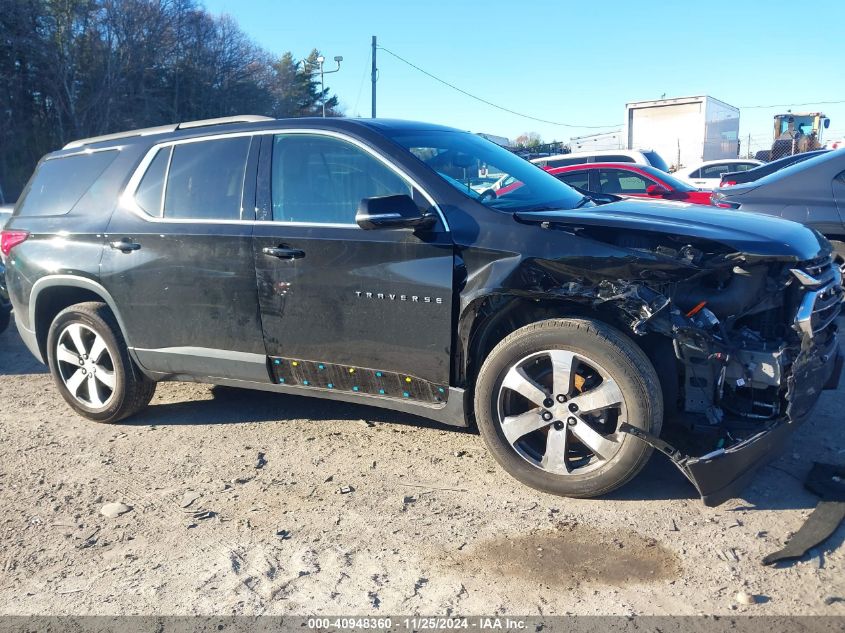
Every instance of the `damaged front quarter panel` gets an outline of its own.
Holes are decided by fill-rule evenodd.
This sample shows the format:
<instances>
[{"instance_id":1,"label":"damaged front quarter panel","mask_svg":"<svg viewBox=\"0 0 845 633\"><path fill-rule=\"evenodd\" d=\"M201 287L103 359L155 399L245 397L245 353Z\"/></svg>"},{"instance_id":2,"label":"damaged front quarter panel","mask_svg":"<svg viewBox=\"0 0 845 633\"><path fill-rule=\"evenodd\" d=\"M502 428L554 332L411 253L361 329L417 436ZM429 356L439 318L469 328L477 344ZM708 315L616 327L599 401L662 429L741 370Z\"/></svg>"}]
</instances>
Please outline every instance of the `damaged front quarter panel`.
<instances>
[{"instance_id":1,"label":"damaged front quarter panel","mask_svg":"<svg viewBox=\"0 0 845 633\"><path fill-rule=\"evenodd\" d=\"M712 440L712 449L699 456L689 455L667 442L624 423L618 430L636 437L666 455L696 487L706 505L717 505L739 493L760 465L780 453L792 431L809 416L823 388L837 382L841 365L834 322L843 298L840 272L827 253L808 264L819 287L808 289L797 257L775 257L766 254L737 252L717 243L633 231L620 238L618 231L610 232L614 254L600 271L570 260L522 260L517 267L524 290L529 296L556 299L611 311L635 336L656 335L670 338L682 379L676 411L688 426ZM603 243L604 229L536 220L546 229L573 232Z\"/></svg>"}]
</instances>

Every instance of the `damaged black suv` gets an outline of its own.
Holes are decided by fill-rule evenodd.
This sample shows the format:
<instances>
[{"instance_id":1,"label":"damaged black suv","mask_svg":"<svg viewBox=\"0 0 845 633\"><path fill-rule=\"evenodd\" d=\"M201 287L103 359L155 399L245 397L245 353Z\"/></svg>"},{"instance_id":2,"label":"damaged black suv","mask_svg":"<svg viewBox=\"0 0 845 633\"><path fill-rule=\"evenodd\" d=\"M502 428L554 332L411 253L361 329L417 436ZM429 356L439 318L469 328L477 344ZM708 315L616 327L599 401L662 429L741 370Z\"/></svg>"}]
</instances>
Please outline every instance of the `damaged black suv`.
<instances>
[{"instance_id":1,"label":"damaged black suv","mask_svg":"<svg viewBox=\"0 0 845 633\"><path fill-rule=\"evenodd\" d=\"M809 413L823 388L836 384L841 366L834 323L843 299L840 270L832 263L830 244L816 231L783 219L681 204L621 201L601 205L484 138L444 127L386 120L303 119L286 121L241 117L180 124L76 141L42 159L3 233L2 248L18 330L32 353L48 363L58 389L73 409L96 422L114 422L144 410L160 380L197 381L375 405L463 427L475 423L498 463L517 479L540 490L571 496L599 496L634 478L655 448L669 456L711 505L727 499ZM672 425L700 433L698 456L659 436Z\"/></svg>"}]
</instances>

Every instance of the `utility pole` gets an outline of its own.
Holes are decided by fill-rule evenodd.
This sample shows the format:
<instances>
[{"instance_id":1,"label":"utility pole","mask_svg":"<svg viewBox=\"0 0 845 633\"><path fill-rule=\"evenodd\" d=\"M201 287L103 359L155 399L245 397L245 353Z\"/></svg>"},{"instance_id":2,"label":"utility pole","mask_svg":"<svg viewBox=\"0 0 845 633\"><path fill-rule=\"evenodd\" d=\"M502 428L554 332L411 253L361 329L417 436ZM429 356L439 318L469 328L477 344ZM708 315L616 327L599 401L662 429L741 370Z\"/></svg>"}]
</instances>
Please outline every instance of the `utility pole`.
<instances>
[{"instance_id":1,"label":"utility pole","mask_svg":"<svg viewBox=\"0 0 845 633\"><path fill-rule=\"evenodd\" d=\"M371 57L372 61L371 74L371 118L376 118L376 93L377 71L377 63L376 59L377 51L377 38L374 34L372 37L372 50Z\"/></svg>"}]
</instances>

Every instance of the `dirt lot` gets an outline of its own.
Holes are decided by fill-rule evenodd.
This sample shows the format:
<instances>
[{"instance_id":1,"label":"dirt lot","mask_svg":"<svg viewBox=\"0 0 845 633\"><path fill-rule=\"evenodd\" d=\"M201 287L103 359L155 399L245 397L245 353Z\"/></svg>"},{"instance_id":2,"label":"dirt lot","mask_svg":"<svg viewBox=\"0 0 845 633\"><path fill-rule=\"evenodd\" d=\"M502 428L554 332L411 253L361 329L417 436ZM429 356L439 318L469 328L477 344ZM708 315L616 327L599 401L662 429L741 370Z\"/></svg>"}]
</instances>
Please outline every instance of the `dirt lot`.
<instances>
[{"instance_id":1,"label":"dirt lot","mask_svg":"<svg viewBox=\"0 0 845 633\"><path fill-rule=\"evenodd\" d=\"M844 391L825 393L813 421L798 432L785 456L761 471L742 499L706 509L680 474L658 455L636 481L607 500L568 500L535 492L510 479L487 454L479 437L399 413L304 398L177 383L161 384L150 409L135 420L115 426L98 426L72 414L55 391L48 373L28 355L13 328L0 337L0 493L3 548L0 552L0 614L491 614L677 614L724 613L845 615L845 526L822 549L795 564L773 569L759 563L801 525L817 500L800 485L813 460L845 463ZM124 502L133 510L117 518L105 518L99 510L110 502ZM760 597L758 605L736 606L733 595L742 590Z\"/></svg>"}]
</instances>

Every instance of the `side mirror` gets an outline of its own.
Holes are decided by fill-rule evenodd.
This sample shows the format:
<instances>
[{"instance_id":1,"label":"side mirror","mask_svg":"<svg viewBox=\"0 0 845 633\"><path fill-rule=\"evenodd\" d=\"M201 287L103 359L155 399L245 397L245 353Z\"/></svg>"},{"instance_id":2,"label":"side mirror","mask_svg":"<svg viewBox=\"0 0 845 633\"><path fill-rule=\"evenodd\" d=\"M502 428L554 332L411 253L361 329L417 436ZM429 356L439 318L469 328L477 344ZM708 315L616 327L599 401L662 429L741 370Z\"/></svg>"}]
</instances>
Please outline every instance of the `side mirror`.
<instances>
[{"instance_id":1,"label":"side mirror","mask_svg":"<svg viewBox=\"0 0 845 633\"><path fill-rule=\"evenodd\" d=\"M650 196L662 196L666 195L670 193L668 189L660 185L653 184L647 186L646 190L646 194Z\"/></svg>"},{"instance_id":2,"label":"side mirror","mask_svg":"<svg viewBox=\"0 0 845 633\"><path fill-rule=\"evenodd\" d=\"M422 213L409 195L389 195L362 199L358 207L355 220L359 227L366 230L379 229L428 228L436 222L436 215Z\"/></svg>"}]
</instances>

